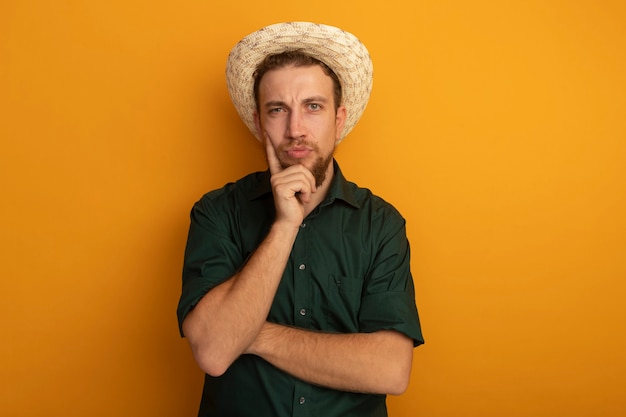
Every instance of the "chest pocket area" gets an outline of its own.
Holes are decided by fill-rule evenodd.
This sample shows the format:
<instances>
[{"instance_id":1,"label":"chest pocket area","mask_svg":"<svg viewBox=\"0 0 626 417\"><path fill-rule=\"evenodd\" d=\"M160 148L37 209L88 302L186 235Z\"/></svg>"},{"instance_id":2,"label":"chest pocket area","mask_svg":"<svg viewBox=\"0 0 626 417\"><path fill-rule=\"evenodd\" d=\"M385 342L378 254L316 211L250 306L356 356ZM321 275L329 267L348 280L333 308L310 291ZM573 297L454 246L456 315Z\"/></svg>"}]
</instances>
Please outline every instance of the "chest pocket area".
<instances>
[{"instance_id":1,"label":"chest pocket area","mask_svg":"<svg viewBox=\"0 0 626 417\"><path fill-rule=\"evenodd\" d=\"M325 290L326 294L323 306L324 317L329 331L335 331L343 333L350 333L359 332L358 315L361 303L364 282L360 279L356 279L344 276L340 276L330 275L328 279Z\"/></svg>"}]
</instances>

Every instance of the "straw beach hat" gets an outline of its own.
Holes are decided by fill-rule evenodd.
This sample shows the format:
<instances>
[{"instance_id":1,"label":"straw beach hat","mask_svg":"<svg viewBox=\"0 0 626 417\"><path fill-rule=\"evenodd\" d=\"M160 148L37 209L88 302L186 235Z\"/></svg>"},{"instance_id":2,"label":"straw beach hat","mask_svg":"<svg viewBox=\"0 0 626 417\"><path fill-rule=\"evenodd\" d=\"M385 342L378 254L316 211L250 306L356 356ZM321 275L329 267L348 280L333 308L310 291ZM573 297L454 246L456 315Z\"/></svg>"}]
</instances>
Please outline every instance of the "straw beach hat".
<instances>
[{"instance_id":1,"label":"straw beach hat","mask_svg":"<svg viewBox=\"0 0 626 417\"><path fill-rule=\"evenodd\" d=\"M231 99L240 117L255 136L260 140L254 122L254 114L256 107L253 88L254 82L253 75L257 66L266 56L294 50L299 50L323 62L331 68L339 78L342 89L342 104L346 107L347 115L341 139L345 137L357 123L366 107L371 92L373 79L373 66L368 50L354 35L335 27L307 22L290 22L274 24L263 28L243 38L231 51L228 58L226 70L227 84Z\"/></svg>"}]
</instances>

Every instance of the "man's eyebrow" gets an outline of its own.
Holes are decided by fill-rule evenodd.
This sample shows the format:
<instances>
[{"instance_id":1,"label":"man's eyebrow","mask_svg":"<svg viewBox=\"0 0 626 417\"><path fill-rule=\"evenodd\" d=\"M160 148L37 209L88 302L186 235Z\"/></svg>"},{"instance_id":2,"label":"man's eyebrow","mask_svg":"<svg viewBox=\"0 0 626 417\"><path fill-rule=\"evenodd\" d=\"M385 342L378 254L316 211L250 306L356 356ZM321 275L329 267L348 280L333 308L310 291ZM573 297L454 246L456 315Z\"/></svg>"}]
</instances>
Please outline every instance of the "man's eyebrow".
<instances>
[{"instance_id":1,"label":"man's eyebrow","mask_svg":"<svg viewBox=\"0 0 626 417\"><path fill-rule=\"evenodd\" d=\"M303 102L305 104L313 102L320 102L325 103L329 101L329 99L324 96L318 95L320 96L314 96L304 99Z\"/></svg>"},{"instance_id":2,"label":"man's eyebrow","mask_svg":"<svg viewBox=\"0 0 626 417\"><path fill-rule=\"evenodd\" d=\"M286 103L284 101L276 100L273 100L266 102L262 105L267 108L274 107L288 107Z\"/></svg>"},{"instance_id":3,"label":"man's eyebrow","mask_svg":"<svg viewBox=\"0 0 626 417\"><path fill-rule=\"evenodd\" d=\"M330 101L326 96L317 95L315 96L308 97L302 100L302 104L306 104L315 102L326 103ZM281 100L271 100L264 103L263 107L267 108L280 107L290 107L287 103Z\"/></svg>"}]
</instances>

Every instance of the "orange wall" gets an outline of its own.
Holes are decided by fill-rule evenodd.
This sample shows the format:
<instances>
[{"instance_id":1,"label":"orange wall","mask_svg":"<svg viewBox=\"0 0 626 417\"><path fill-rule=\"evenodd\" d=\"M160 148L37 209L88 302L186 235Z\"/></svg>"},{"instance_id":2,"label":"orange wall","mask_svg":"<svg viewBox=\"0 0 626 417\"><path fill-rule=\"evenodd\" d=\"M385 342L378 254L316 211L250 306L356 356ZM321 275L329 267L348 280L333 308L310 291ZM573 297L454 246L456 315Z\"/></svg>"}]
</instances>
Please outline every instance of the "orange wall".
<instances>
[{"instance_id":1,"label":"orange wall","mask_svg":"<svg viewBox=\"0 0 626 417\"><path fill-rule=\"evenodd\" d=\"M202 193L264 166L262 151L239 120L227 96L224 77L225 56L238 39L261 26L283 20L313 20L341 26L358 35L368 45L375 63L374 93L362 121L340 147L337 157L346 175L393 202L407 217L419 306L427 343L416 350L412 383L406 395L389 399L393 417L625 416L626 338L626 219L626 9L623 1L466 1L342 2L286 3L122 0L92 1L3 0L0 5L0 161L1 194L0 273L0 414L4 416L194 416L203 378L193 362L185 341L178 338L175 316L189 208Z\"/></svg>"}]
</instances>

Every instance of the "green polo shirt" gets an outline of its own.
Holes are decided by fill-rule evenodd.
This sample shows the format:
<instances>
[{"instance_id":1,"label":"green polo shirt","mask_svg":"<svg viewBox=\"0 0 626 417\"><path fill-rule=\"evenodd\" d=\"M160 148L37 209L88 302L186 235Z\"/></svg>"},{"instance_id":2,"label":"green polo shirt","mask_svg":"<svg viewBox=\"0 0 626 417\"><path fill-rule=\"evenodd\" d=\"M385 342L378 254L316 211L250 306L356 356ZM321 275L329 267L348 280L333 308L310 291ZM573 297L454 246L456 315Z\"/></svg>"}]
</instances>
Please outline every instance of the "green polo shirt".
<instances>
[{"instance_id":1,"label":"green polo shirt","mask_svg":"<svg viewBox=\"0 0 626 417\"><path fill-rule=\"evenodd\" d=\"M318 331L340 333L374 332L380 330L396 330L413 339L415 346L423 343L410 268L410 251L405 229L405 221L395 208L366 189L360 188L344 178L337 164L333 161L335 172L327 197L302 223L268 317L267 321ZM275 214L269 171L251 174L218 190L207 193L193 206L183 271L183 287L178 309L178 317L181 334L183 319L207 291L230 277L240 268L267 234ZM387 416L385 396L344 392L308 384L276 368L256 355L241 355L222 376L216 378L206 375L199 416L309 417L370 417Z\"/></svg>"}]
</instances>

